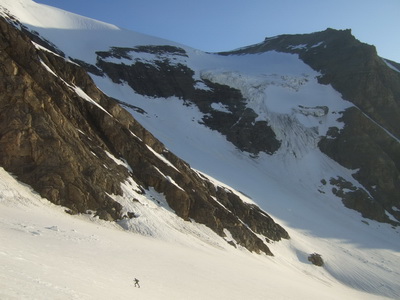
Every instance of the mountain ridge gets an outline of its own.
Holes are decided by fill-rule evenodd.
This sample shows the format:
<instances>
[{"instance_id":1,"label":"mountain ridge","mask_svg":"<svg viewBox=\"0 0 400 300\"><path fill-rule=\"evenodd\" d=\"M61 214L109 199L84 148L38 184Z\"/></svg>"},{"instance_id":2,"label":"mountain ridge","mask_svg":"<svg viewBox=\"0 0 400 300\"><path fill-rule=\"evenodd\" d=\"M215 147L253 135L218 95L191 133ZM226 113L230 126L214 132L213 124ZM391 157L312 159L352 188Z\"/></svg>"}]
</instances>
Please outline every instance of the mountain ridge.
<instances>
[{"instance_id":1,"label":"mountain ridge","mask_svg":"<svg viewBox=\"0 0 400 300\"><path fill-rule=\"evenodd\" d=\"M391 121L384 118L386 110L377 109L367 114L368 105L375 106L376 99L363 99L364 107L352 99L348 99L340 89L340 69L344 67L320 41L294 43L285 35L284 51L274 50L256 53L211 54L154 38L148 38L103 24L101 28L75 15L63 14L57 31L44 26L46 22L30 24L31 16L40 16L40 5L31 11L14 8L15 1L1 0L12 8L1 23L1 106L3 118L0 128L0 152L1 166L53 202L67 207L70 214L82 214L94 220L102 219L127 231L179 243L206 245L230 252L235 248L254 260L250 252L263 254L254 259L270 267L274 264L318 281L340 283L368 293L394 298L398 297L397 267L399 206L398 201L398 140ZM397 103L396 92L386 82L396 82L397 73L367 47L374 60L365 67L373 73L378 70L384 77L374 76L369 88L378 94L375 84L380 81L386 98L384 104ZM328 68L324 71L305 63L301 57L313 60L319 51L329 58L321 61L335 66L334 72ZM316 271L307 259L311 253L321 253L326 264ZM358 48L359 44L346 32L337 32ZM56 23L59 16L48 8L50 23ZM107 37L112 29L113 36L93 43L100 36ZM371 56L356 58L361 64ZM17 2L33 6L33 2L25 0ZM270 274L263 274L269 287ZM88 48L80 42L86 38L89 43ZM70 32L61 26L75 27ZM315 40L315 35L304 35Z\"/></svg>"},{"instance_id":2,"label":"mountain ridge","mask_svg":"<svg viewBox=\"0 0 400 300\"><path fill-rule=\"evenodd\" d=\"M120 220L126 217L121 214L122 206L106 194L122 195L120 184L131 178L138 183L139 194L145 193L150 187L165 195L170 206L179 216L186 220L191 218L209 226L219 234L225 236L223 229L230 228L231 233L238 243L252 251L261 252L272 255L267 246L252 231L265 235L268 239L277 240L290 237L287 232L256 206L247 204L229 190L215 187L192 171L189 166L171 153L114 101L108 98L97 89L89 77L78 67L48 52L42 52L29 43L29 39L13 30L3 22L1 28L3 37L8 36L9 40L3 39L3 49L19 49L18 52L6 52L17 66L11 72L15 76L20 75L19 87L8 83L10 92L2 95L3 101L14 103L13 108L20 106L25 108L23 114L17 115L11 110L2 110L9 117L2 122L1 157L1 165L8 171L18 176L19 179L31 185L44 197L55 203L68 207L71 213L83 213L93 209L99 217L108 220ZM109 156L123 157L131 167L122 167ZM16 90L27 89L22 99L29 102L28 106L21 101ZM6 71L3 78L13 78ZM214 218L209 218L209 211L213 211ZM42 103L44 95L47 100ZM134 216L133 212L127 214Z\"/></svg>"},{"instance_id":3,"label":"mountain ridge","mask_svg":"<svg viewBox=\"0 0 400 300\"><path fill-rule=\"evenodd\" d=\"M397 83L400 79L400 74L394 70L387 68L387 63L382 59L378 57L375 47L360 42L351 34L351 30L336 30L329 28L324 31L309 34L283 35L270 38L266 38L264 42L229 52L223 52L222 55L240 55L252 53L260 53L272 50L282 52L298 54L300 59L322 74L318 77L319 83L332 85L344 98L352 102L356 107L346 111L344 115L346 126L341 130L332 126L328 135L319 141L319 148L326 154L347 168L360 170L354 176L367 188L369 195L362 191L355 192L353 196L341 194L344 204L348 207L362 212L363 216L381 221L392 222L385 216L385 209L398 219L398 211L394 208L399 198L399 167L398 154L400 150L398 142L399 135L397 118L400 114L400 95ZM382 162L391 169L385 175L379 171L383 168L371 157L379 157ZM365 209L360 198L368 199ZM368 151L367 148L376 150Z\"/></svg>"},{"instance_id":4,"label":"mountain ridge","mask_svg":"<svg viewBox=\"0 0 400 300\"><path fill-rule=\"evenodd\" d=\"M351 118L346 118L347 122L353 124L342 129L334 125L326 136L320 133L313 137L312 128L301 134L312 143L318 142L322 151L340 164L350 169L359 169L358 174L351 176L365 186L356 193L334 193L341 197L346 206L358 210L366 217L394 224L398 224L397 198L399 194L399 163L396 155L398 146L392 143L390 134L386 135L385 129L396 135L396 118L399 108L396 98L398 94L395 82L398 74L376 55L376 51L373 46L362 44L353 37L350 30L337 30L329 29L312 34L292 35L283 35L267 39L262 43L242 48L229 53L239 55L254 53L264 53L271 50L295 54L320 74L315 77L319 83L332 86L363 112L356 118L367 118L373 122L367 126L373 128L378 124L384 128L378 139L362 129L351 129L352 134L359 131L364 138L348 143L348 138L343 138L349 128L358 126ZM254 109L248 102L248 96L242 96L245 91L230 85L226 80L238 80L233 78L226 78L219 82L222 74L212 74L205 69L199 72L191 65L193 61L200 68L205 56L228 55L223 53L209 55L190 48L182 48L176 45L166 46L153 39L150 45L129 47L112 46L108 49L94 51L86 62L80 59L87 57L91 50L77 52L79 57L69 57L92 73L97 84L101 84L97 78L105 76L111 78L114 83L122 85L126 81L135 92L145 96L156 97L179 97L186 103L193 103L205 114L201 121L208 127L221 133L240 150L248 152L256 158L260 152L274 154L286 138L284 133L276 134L280 131L279 124L272 129L271 119L277 117L267 115L265 120ZM368 77L352 76L359 69L358 64L362 69L377 66L377 72L387 75L375 77L368 86L370 90L365 95L365 89L359 88L355 95L351 86L360 86L360 82L370 82ZM363 161L370 161L367 165L352 162L357 160L354 149L375 148L375 152L371 153L365 152ZM295 110L305 115L314 114L318 109L327 110L324 106L308 107L300 104ZM114 96L117 100L126 103L132 107L138 107L137 111L146 111L133 103L129 103L119 96ZM378 164L366 157L371 155L382 157L382 163ZM382 97L382 88L375 91L370 87L390 85ZM379 99L387 102L377 110L372 108ZM387 168L391 170L381 172L371 177L371 170ZM122 41L118 35L125 36L127 32L121 31L114 39ZM337 178L331 182L345 182L349 186L349 179L342 181ZM381 149L382 137L385 137L385 149ZM342 76L342 70L349 70L350 74ZM215 109L214 104L222 105L224 109ZM282 83L283 87L292 79L288 78ZM179 55L169 52L173 48ZM354 184L350 184L353 190L357 189ZM337 189L337 184L333 184L333 190ZM62 43L59 38L54 43ZM363 63L371 60L376 63ZM300 81L308 82L306 77ZM299 143L294 139L290 143ZM96 65L89 63L96 60ZM324 178L324 183L331 178ZM361 74L369 74L370 70ZM287 122L282 119L278 123ZM172 48L165 52L166 47ZM352 65L353 70L347 66ZM342 78L353 78L348 80Z\"/></svg>"}]
</instances>

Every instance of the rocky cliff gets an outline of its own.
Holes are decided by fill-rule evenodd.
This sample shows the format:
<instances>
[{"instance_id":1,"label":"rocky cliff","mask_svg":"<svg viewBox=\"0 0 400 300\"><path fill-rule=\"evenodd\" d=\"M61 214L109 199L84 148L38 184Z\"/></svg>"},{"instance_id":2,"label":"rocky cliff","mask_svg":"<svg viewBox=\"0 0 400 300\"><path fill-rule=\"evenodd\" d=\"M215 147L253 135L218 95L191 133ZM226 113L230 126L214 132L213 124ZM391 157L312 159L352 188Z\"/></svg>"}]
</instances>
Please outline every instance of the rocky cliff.
<instances>
[{"instance_id":1,"label":"rocky cliff","mask_svg":"<svg viewBox=\"0 0 400 300\"><path fill-rule=\"evenodd\" d=\"M187 105L195 104L204 115L202 120L205 125L225 135L228 140L241 150L256 154L260 152L274 153L280 147L280 142L267 122L256 120L257 115L251 108L245 107L246 100L238 89L216 83L206 79L200 80L194 80L194 71L185 64L173 61L183 57L188 57L186 51L181 48L167 45L157 46L148 45L131 48L112 47L109 51L97 51L97 66L82 64L88 72L99 75L107 75L116 83L126 82L133 90L139 94L152 97L166 98L174 96L179 98ZM219 103L227 108L231 112L228 114L211 108L214 103ZM143 61L133 58L145 54L151 54L155 56L155 60ZM207 89L197 87L198 83L203 84ZM126 63L121 63L121 59L125 59Z\"/></svg>"},{"instance_id":2,"label":"rocky cliff","mask_svg":"<svg viewBox=\"0 0 400 300\"><path fill-rule=\"evenodd\" d=\"M328 29L321 32L297 35L283 35L272 38L266 38L262 43L218 55L235 57L258 54L273 51L296 54L303 61L320 74L317 81L321 84L330 85L354 105L340 113L339 121L345 124L343 128L332 127L323 136L315 136L319 149L341 165L354 171L353 177L363 186L358 187L343 178L333 177L328 180L333 187L332 192L343 200L344 205L360 212L364 217L396 225L400 219L400 129L398 121L400 117L400 73L395 70L396 63L387 61L379 57L374 47L363 43L353 37L350 30L340 30ZM241 151L249 152L254 158L262 151L273 156L281 147L284 140L276 135L283 128L272 128L268 118L263 120L248 104L250 100L239 90L234 87L220 83L204 75L201 80L195 79L195 70L190 69L180 58L188 58L188 53L182 48L170 46L140 46L131 48L112 47L109 51L98 51L96 66L82 64L88 71L98 75L108 76L117 84L125 82L137 93L145 96L164 98L175 96L181 99L185 105L196 105L203 114L202 123L212 129L220 132ZM304 111L305 115L316 113L321 116L326 115L329 109L322 99L318 107L310 108L300 106L295 110ZM154 59L145 61L139 58L145 54L152 54ZM214 109L215 104L222 106L224 110ZM248 88L257 89L257 82ZM200 83L207 88L196 88ZM232 80L241 80L239 74Z\"/></svg>"},{"instance_id":3,"label":"rocky cliff","mask_svg":"<svg viewBox=\"0 0 400 300\"><path fill-rule=\"evenodd\" d=\"M387 65L397 66L396 62L389 62L378 56L375 47L358 41L352 34L350 30L341 30L327 29L327 30L310 34L292 35L284 35L266 39L263 43L241 49L237 51L221 54L226 55L238 54L259 53L267 51L276 51L296 54L306 63L321 74L318 79L320 83L332 85L344 98L355 105L345 111L341 120L345 125L342 130L332 126L326 136L321 137L319 147L322 151L345 167L356 170L354 176L363 186L366 190L361 190L337 178L331 178L337 187L334 192L341 197L346 206L361 212L364 217L394 224L398 224L400 220L400 126L400 72ZM389 219L385 211L389 212L397 221Z\"/></svg>"},{"instance_id":4,"label":"rocky cliff","mask_svg":"<svg viewBox=\"0 0 400 300\"><path fill-rule=\"evenodd\" d=\"M30 185L42 196L57 204L67 207L69 213L84 213L92 211L105 220L117 220L123 218L121 205L109 195L122 195L121 183L130 178L138 184L141 193L146 193L150 187L164 194L170 207L184 220L193 220L209 227L221 236L225 236L224 228L229 231L238 244L252 251L272 254L267 245L268 240L276 241L289 238L289 234L256 205L244 203L236 193L211 182L169 151L113 99L106 96L98 89L82 67L68 59L50 43L25 27L7 13L5 18L0 18L0 112L0 165L20 180ZM99 67L85 65L94 72L106 72L113 78L113 72L120 72L128 82L147 94L156 93L177 94L183 97L192 97L197 92L186 85L188 70L183 67L171 70L177 75L171 78L160 77L160 85L156 88L147 81L134 81L139 77L126 70L115 70L99 60ZM110 53L98 53L100 58L109 55L123 55L126 49L116 49ZM178 50L169 48L162 51L178 51L176 55L185 55ZM237 92L228 90L232 97L240 97ZM147 66L137 66L136 72L145 70ZM120 165L116 160L127 162L127 166ZM225 87L212 86L217 90ZM178 83L171 84L171 79ZM154 75L152 70L146 71ZM262 149L271 147L264 145Z\"/></svg>"}]
</instances>

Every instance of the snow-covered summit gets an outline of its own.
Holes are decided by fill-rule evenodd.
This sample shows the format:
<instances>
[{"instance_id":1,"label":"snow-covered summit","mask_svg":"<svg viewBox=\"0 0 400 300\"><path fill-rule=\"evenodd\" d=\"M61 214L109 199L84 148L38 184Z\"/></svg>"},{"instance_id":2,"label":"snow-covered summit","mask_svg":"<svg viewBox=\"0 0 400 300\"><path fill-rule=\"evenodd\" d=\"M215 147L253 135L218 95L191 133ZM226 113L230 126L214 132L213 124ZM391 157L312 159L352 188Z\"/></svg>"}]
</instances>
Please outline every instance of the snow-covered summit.
<instances>
[{"instance_id":1,"label":"snow-covered summit","mask_svg":"<svg viewBox=\"0 0 400 300\"><path fill-rule=\"evenodd\" d=\"M49 6L36 3L31 0L2 0L0 3L4 15L5 9L18 19L21 23L27 26L32 30L36 31L59 48L63 50L66 55L78 59L94 64L96 62L94 54L97 51L107 50L112 46L117 45L123 47L132 47L136 45L160 45L169 44L180 45L169 41L117 27L117 26L82 16Z\"/></svg>"},{"instance_id":2,"label":"snow-covered summit","mask_svg":"<svg viewBox=\"0 0 400 300\"><path fill-rule=\"evenodd\" d=\"M70 30L80 29L97 30L116 30L120 29L116 26L92 19L74 14L60 9L42 4L38 4L31 0L1 0L1 6L9 11L23 23L30 26L42 28L46 28ZM46 18L42 17L46 15Z\"/></svg>"}]
</instances>

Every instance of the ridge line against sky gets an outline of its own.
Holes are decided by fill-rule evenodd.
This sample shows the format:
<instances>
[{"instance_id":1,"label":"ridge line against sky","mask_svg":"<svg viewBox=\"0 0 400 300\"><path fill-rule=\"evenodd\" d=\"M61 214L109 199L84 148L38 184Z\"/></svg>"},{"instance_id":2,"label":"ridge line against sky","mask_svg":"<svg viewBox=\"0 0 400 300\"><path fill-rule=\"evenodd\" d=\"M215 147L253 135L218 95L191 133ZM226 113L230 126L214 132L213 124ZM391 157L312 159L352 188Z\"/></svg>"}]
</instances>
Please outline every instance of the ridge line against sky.
<instances>
[{"instance_id":1,"label":"ridge line against sky","mask_svg":"<svg viewBox=\"0 0 400 300\"><path fill-rule=\"evenodd\" d=\"M35 0L35 2L57 7L65 10L112 24L141 33L147 34L177 42L200 50L212 52L226 51L262 42L264 38L284 34L310 33L328 28L341 29L351 29L354 36L361 41L376 46L379 55L388 59L400 62L400 36L398 32L400 28L400 0L332 0L284 0L280 1L272 0L204 0L200 1L174 0L84 0Z\"/></svg>"}]
</instances>

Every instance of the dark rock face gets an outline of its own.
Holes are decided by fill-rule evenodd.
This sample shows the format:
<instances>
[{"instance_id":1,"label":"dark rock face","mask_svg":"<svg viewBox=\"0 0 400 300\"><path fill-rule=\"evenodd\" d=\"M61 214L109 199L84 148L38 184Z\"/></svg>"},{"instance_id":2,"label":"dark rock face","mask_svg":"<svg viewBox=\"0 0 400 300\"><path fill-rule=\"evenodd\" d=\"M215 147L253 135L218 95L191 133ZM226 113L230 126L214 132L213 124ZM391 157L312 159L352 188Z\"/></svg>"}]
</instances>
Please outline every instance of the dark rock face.
<instances>
[{"instance_id":1,"label":"dark rock face","mask_svg":"<svg viewBox=\"0 0 400 300\"><path fill-rule=\"evenodd\" d=\"M336 178L331 178L330 182L333 187L333 193L339 197L343 199L343 202L346 207L351 208L357 210L361 212L363 217L376 220L382 222L391 222L383 210L381 205L377 202L363 189L355 187L353 184L345 180L341 177Z\"/></svg>"},{"instance_id":2,"label":"dark rock face","mask_svg":"<svg viewBox=\"0 0 400 300\"><path fill-rule=\"evenodd\" d=\"M331 128L327 137L322 137L318 147L326 154L347 168L358 170L353 176L364 186L366 191L354 193L340 193L345 205L360 212L366 217L380 221L398 224L386 216L384 210L388 211L400 222L400 145L399 141L400 133L400 73L393 70L386 65L382 58L378 57L374 47L360 42L352 36L350 30L339 31L330 29L321 32L299 35L284 35L271 39L266 39L264 43L246 48L235 52L223 53L223 55L246 53L255 53L274 50L282 52L295 53L306 63L322 74L318 80L323 84L330 84L342 94L343 98L352 102L356 106L344 112L342 120L345 124L344 129ZM390 63L396 67L395 62Z\"/></svg>"},{"instance_id":3,"label":"dark rock face","mask_svg":"<svg viewBox=\"0 0 400 300\"><path fill-rule=\"evenodd\" d=\"M216 130L225 135L228 140L241 150L254 154L261 152L273 153L279 149L281 143L276 138L275 134L266 121L256 121L257 115L252 109L246 108L245 101L240 91L224 85L217 84L207 80L201 82L209 88L207 90L195 88L198 83L193 79L194 71L178 60L187 55L184 49L170 46L143 46L134 48L122 48L114 47L109 51L99 51L96 66L86 66L82 64L90 73L99 74L99 69L106 74L116 83L127 82L138 94L154 97L166 98L174 96L184 100L186 105L195 104L204 115L203 123L211 129ZM143 61L134 58L136 53L143 53L155 55L152 63ZM224 112L213 109L212 103L220 103L228 108L229 112ZM111 58L120 60L125 59L122 63L107 60Z\"/></svg>"},{"instance_id":4,"label":"dark rock face","mask_svg":"<svg viewBox=\"0 0 400 300\"><path fill-rule=\"evenodd\" d=\"M57 204L67 207L70 213L79 213L94 210L100 218L107 220L121 219L121 205L107 195L111 194L122 195L121 185L129 176L139 185L143 194L150 187L163 194L176 214L186 220L192 219L209 227L221 236L225 236L224 229L228 229L238 244L251 251L272 255L265 241L261 240L255 233L264 235L267 239L276 241L289 237L286 231L256 206L247 204L231 191L215 186L203 176L192 170L190 166L171 153L114 100L104 95L94 84L84 69L48 52L36 49L27 35L15 28L15 24L9 20L0 19L0 113L0 166L34 188L42 196ZM132 171L116 163L110 156L126 160ZM176 168L162 162L148 147L169 160ZM166 176L171 177L176 184L171 183ZM173 51L167 47L162 51Z\"/></svg>"},{"instance_id":5,"label":"dark rock face","mask_svg":"<svg viewBox=\"0 0 400 300\"><path fill-rule=\"evenodd\" d=\"M309 261L313 264L317 266L318 266L322 267L324 264L324 262L320 254L316 253L312 253L314 254L309 255L308 260Z\"/></svg>"},{"instance_id":6,"label":"dark rock face","mask_svg":"<svg viewBox=\"0 0 400 300\"><path fill-rule=\"evenodd\" d=\"M195 82L192 77L194 72L186 66L180 63L172 64L169 58L163 56L163 54L173 54L178 53L178 57L186 54L180 54L183 49L167 46L176 50L164 51L160 46L154 47L148 46L148 48L120 48L114 47L108 52L97 52L98 58L97 66L116 83L120 83L125 80L134 90L140 94L155 97L167 98L173 96L186 99L193 89ZM157 50L161 52L154 61L154 64L147 63L140 61L134 61L132 65L124 64L119 64L112 62L108 62L106 58L115 58L119 59L132 60L129 53L136 52L155 53Z\"/></svg>"},{"instance_id":7,"label":"dark rock face","mask_svg":"<svg viewBox=\"0 0 400 300\"><path fill-rule=\"evenodd\" d=\"M353 108L346 111L343 116L346 125L344 129L334 134L335 138L326 137L321 140L319 144L320 149L324 152L347 168L357 170L353 176L357 180L362 183L368 193L364 191L361 193L348 192L349 195L342 194L343 202L347 207L355 209L361 212L364 217L384 222L396 224L385 215L385 210L391 213L396 219L400 220L399 212L392 207L399 207L400 191L400 143L396 142L384 129L372 122L358 109ZM350 195L357 196L352 198Z\"/></svg>"},{"instance_id":8,"label":"dark rock face","mask_svg":"<svg viewBox=\"0 0 400 300\"><path fill-rule=\"evenodd\" d=\"M117 194L121 193L118 181L126 177L126 171L112 164L101 148L104 143L93 132L91 121L97 113L92 113L93 106L76 95L71 89L67 87L61 78L73 84L87 86L100 97L100 92L91 84L90 80L82 70L71 64L65 64L62 58L37 51L26 36L17 31L2 20L0 30L2 68L0 70L1 101L0 140L0 164L7 170L18 176L19 179L29 184L43 196L56 204L65 205L75 212L82 212L88 209L103 209L115 218L118 218L119 204L114 202L102 190ZM98 159L104 159L104 163L114 170L115 174L93 167L99 164ZM45 64L58 72L62 77L57 78L46 70L42 64Z\"/></svg>"}]
</instances>

